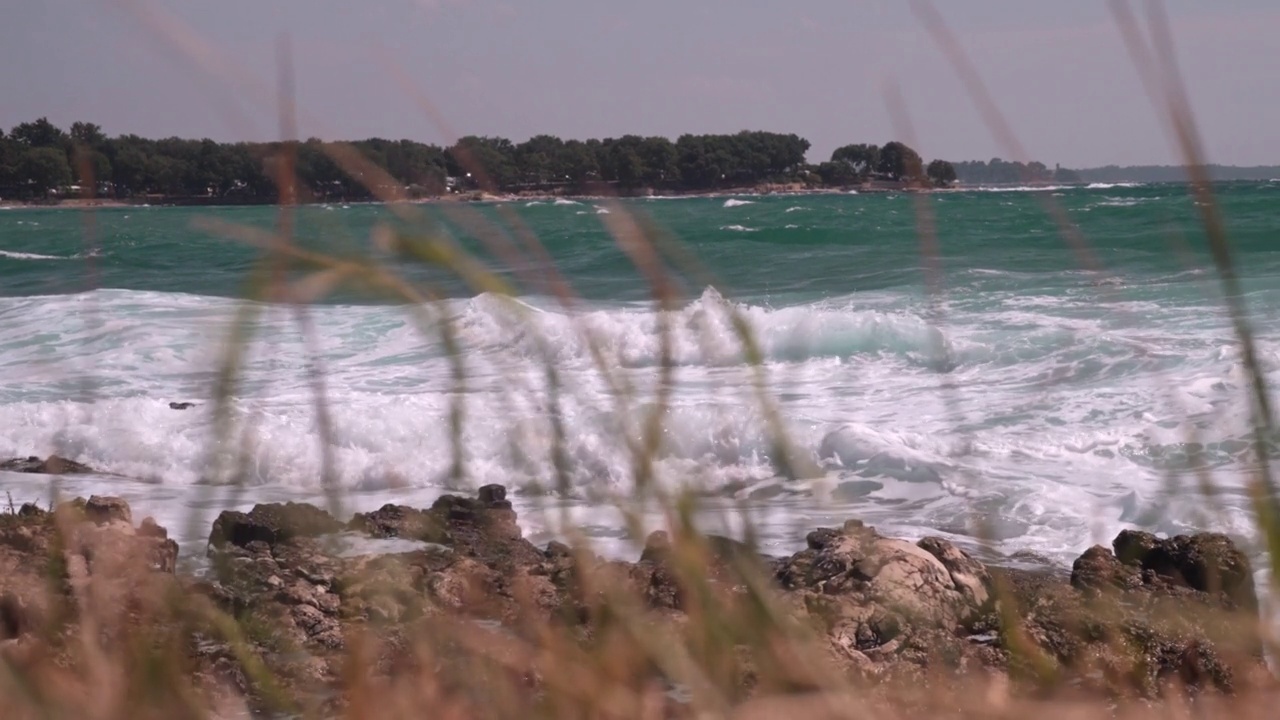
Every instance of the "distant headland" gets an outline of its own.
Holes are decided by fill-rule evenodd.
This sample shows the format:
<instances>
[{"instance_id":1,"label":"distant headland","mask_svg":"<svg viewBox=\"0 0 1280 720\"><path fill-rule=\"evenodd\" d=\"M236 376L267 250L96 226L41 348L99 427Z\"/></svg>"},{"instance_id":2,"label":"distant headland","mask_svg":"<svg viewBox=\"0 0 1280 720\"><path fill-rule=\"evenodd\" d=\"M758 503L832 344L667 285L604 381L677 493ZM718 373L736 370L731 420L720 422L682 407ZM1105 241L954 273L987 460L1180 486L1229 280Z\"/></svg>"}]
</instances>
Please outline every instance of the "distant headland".
<instances>
[{"instance_id":1,"label":"distant headland","mask_svg":"<svg viewBox=\"0 0 1280 720\"><path fill-rule=\"evenodd\" d=\"M133 135L107 136L97 124L76 121L65 131L43 117L0 132L0 202L11 204L270 204L285 199L303 203L390 200L479 199L500 195L583 195L624 196L706 194L729 192L810 192L933 189L964 185L1181 180L1186 175L1182 168L1101 168L1077 171L1038 163L926 160L905 143L851 144L835 149L829 160L815 164L805 159L811 143L798 135L746 130L732 134L685 134L673 141L665 137L632 135L583 141L540 134L520 143L498 137L465 136L447 148L408 140L368 139L341 143L310 139L298 142L232 143L177 138L149 139ZM1214 168L1216 178L1267 179L1280 176L1280 168Z\"/></svg>"}]
</instances>

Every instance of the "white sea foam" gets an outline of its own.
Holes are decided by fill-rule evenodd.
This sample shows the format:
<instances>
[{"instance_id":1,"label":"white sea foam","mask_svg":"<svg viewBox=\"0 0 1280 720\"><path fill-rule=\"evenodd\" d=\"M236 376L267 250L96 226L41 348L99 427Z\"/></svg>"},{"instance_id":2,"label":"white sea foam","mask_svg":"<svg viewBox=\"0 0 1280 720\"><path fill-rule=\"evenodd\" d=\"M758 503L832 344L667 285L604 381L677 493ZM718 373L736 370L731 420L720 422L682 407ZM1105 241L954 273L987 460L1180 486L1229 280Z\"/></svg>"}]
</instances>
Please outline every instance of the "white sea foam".
<instances>
[{"instance_id":1,"label":"white sea foam","mask_svg":"<svg viewBox=\"0 0 1280 720\"><path fill-rule=\"evenodd\" d=\"M1065 185L1027 185L1005 186L978 186L964 189L969 191L988 192L1048 192L1069 189L1073 186Z\"/></svg>"},{"instance_id":2,"label":"white sea foam","mask_svg":"<svg viewBox=\"0 0 1280 720\"><path fill-rule=\"evenodd\" d=\"M755 201L746 200L742 200L734 198L729 198L723 203L723 207L729 208L755 204Z\"/></svg>"},{"instance_id":3,"label":"white sea foam","mask_svg":"<svg viewBox=\"0 0 1280 720\"><path fill-rule=\"evenodd\" d=\"M1249 417L1239 398L1247 384L1224 320L1196 305L1131 299L1099 309L1097 297L998 290L1027 282L1015 272L973 270L985 289L981 304L959 298L946 307L944 325L928 322L911 296L874 292L780 307L729 302L713 290L665 314L642 304L600 304L567 313L549 299L481 296L444 302L466 365L465 393L455 385L448 353L437 337L421 335L403 309L377 306L321 306L312 313L334 413L333 434L322 439L316 426L304 341L289 312L271 307L258 319L240 387L229 405L237 435L223 450L212 441L212 389L224 336L238 303L193 295L115 290L42 297L0 298L0 457L59 453L145 482L125 488L163 521L197 505L216 475L209 460L247 458L243 473L255 500L287 497L318 498L326 443L332 474L364 510L388 501L425 503L452 483L454 403L466 398L459 440L470 482L547 483L556 477L552 449L558 426L563 434L562 454L584 521L621 530L622 524L589 499L592 491L626 489L634 468L630 442L653 406L663 365L671 365L674 387L656 469L663 482L691 481L770 501L759 506L772 542L798 542L815 523L855 516L904 535L963 534L971 521L993 522L1017 546L1064 558L1131 525L1175 532L1199 512L1199 499L1164 493L1166 478L1201 461L1231 467L1246 462ZM770 420L753 395L755 377L733 316L752 330L764 377L797 459L819 469L818 476L785 483ZM1274 383L1280 373L1280 338L1271 329L1258 336L1260 362ZM1227 509L1225 530L1248 528L1244 499ZM550 360L559 371L558 393L551 393L542 364ZM168 408L175 399L199 403L187 411ZM629 399L620 406L618 383L630 385ZM1125 324L1124 314L1142 316L1144 323ZM1186 445L1192 429L1202 447Z\"/></svg>"},{"instance_id":4,"label":"white sea foam","mask_svg":"<svg viewBox=\"0 0 1280 720\"><path fill-rule=\"evenodd\" d=\"M33 253L0 250L0 257L4 257L12 259L31 260L62 260L75 259L75 257L69 257L48 255Z\"/></svg>"},{"instance_id":5,"label":"white sea foam","mask_svg":"<svg viewBox=\"0 0 1280 720\"><path fill-rule=\"evenodd\" d=\"M1124 188L1131 188L1142 187L1143 183L1123 182L1112 183L1096 182L1087 185L1085 189L1101 189Z\"/></svg>"},{"instance_id":6,"label":"white sea foam","mask_svg":"<svg viewBox=\"0 0 1280 720\"><path fill-rule=\"evenodd\" d=\"M785 213L789 213L808 210L808 208L801 206L794 206L786 208Z\"/></svg>"},{"instance_id":7,"label":"white sea foam","mask_svg":"<svg viewBox=\"0 0 1280 720\"><path fill-rule=\"evenodd\" d=\"M581 205L580 202L564 198L556 198L552 204L558 206Z\"/></svg>"},{"instance_id":8,"label":"white sea foam","mask_svg":"<svg viewBox=\"0 0 1280 720\"><path fill-rule=\"evenodd\" d=\"M736 224L719 227L721 230L737 232L757 232L759 229Z\"/></svg>"}]
</instances>

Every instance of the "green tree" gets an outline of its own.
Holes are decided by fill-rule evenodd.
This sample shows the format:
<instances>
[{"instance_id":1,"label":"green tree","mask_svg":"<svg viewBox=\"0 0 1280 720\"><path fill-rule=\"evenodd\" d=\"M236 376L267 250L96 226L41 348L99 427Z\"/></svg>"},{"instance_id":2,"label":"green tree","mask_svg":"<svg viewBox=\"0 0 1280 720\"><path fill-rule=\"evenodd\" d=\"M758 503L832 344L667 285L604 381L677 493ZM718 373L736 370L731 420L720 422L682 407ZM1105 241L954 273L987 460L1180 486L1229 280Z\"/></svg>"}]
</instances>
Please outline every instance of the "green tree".
<instances>
[{"instance_id":1,"label":"green tree","mask_svg":"<svg viewBox=\"0 0 1280 720\"><path fill-rule=\"evenodd\" d=\"M316 138L311 138L298 146L297 171L301 183L312 190L318 197L352 199L358 197L363 197L364 193L355 187L355 183L331 158L329 145ZM246 153L237 153L242 159L235 181L247 185L249 176L256 173L253 169L251 160Z\"/></svg>"},{"instance_id":2,"label":"green tree","mask_svg":"<svg viewBox=\"0 0 1280 720\"><path fill-rule=\"evenodd\" d=\"M600 166L599 155L601 143L597 140L584 141L572 140L565 142L562 154L563 171L573 185L581 187L600 178Z\"/></svg>"},{"instance_id":3,"label":"green tree","mask_svg":"<svg viewBox=\"0 0 1280 720\"><path fill-rule=\"evenodd\" d=\"M957 177L956 171L953 165L945 160L935 159L928 164L926 171L927 176L936 186L943 187L948 186L956 181Z\"/></svg>"},{"instance_id":4,"label":"green tree","mask_svg":"<svg viewBox=\"0 0 1280 720\"><path fill-rule=\"evenodd\" d=\"M841 161L832 161L818 164L816 171L824 186L847 186L861 182L863 178L851 163Z\"/></svg>"},{"instance_id":5,"label":"green tree","mask_svg":"<svg viewBox=\"0 0 1280 720\"><path fill-rule=\"evenodd\" d=\"M10 138L0 128L0 192L3 192L5 187L17 184L16 174L19 157L19 148L16 142Z\"/></svg>"},{"instance_id":6,"label":"green tree","mask_svg":"<svg viewBox=\"0 0 1280 720\"><path fill-rule=\"evenodd\" d=\"M603 141L604 152L602 168L605 179L618 184L621 188L632 189L640 187L648 174L646 165L639 152L642 139L638 136L630 135L619 138L609 138Z\"/></svg>"},{"instance_id":7,"label":"green tree","mask_svg":"<svg viewBox=\"0 0 1280 720\"><path fill-rule=\"evenodd\" d=\"M96 124L87 122L76 122L71 125L70 132L70 137L75 143L86 146L95 150L99 150L106 144L107 139L100 126Z\"/></svg>"},{"instance_id":8,"label":"green tree","mask_svg":"<svg viewBox=\"0 0 1280 720\"><path fill-rule=\"evenodd\" d=\"M879 160L876 168L879 173L888 179L899 181L911 179L919 179L923 177L922 159L916 151L903 143L896 141L892 141L880 148Z\"/></svg>"},{"instance_id":9,"label":"green tree","mask_svg":"<svg viewBox=\"0 0 1280 720\"><path fill-rule=\"evenodd\" d=\"M64 151L54 147L37 147L28 150L22 155L17 174L20 181L28 184L32 192L39 196L47 195L51 190L70 184L72 180L72 173Z\"/></svg>"},{"instance_id":10,"label":"green tree","mask_svg":"<svg viewBox=\"0 0 1280 720\"><path fill-rule=\"evenodd\" d=\"M667 137L651 136L640 140L635 149L643 164L641 179L642 185L653 188L671 186L679 183L680 175L677 148Z\"/></svg>"},{"instance_id":11,"label":"green tree","mask_svg":"<svg viewBox=\"0 0 1280 720\"><path fill-rule=\"evenodd\" d=\"M32 122L19 124L12 129L11 135L14 140L23 145L33 148L66 148L68 136L60 129L54 125L44 116Z\"/></svg>"},{"instance_id":12,"label":"green tree","mask_svg":"<svg viewBox=\"0 0 1280 720\"><path fill-rule=\"evenodd\" d=\"M127 196L136 193L145 193L148 189L148 153L138 144L122 138L113 143L114 157L112 161L112 178L118 194Z\"/></svg>"},{"instance_id":13,"label":"green tree","mask_svg":"<svg viewBox=\"0 0 1280 720\"><path fill-rule=\"evenodd\" d=\"M493 137L464 136L446 151L447 165L451 175L464 176L471 172L474 182L481 182L486 178L491 189L500 189L509 187L514 183L517 176L517 168L515 162L515 146L507 138Z\"/></svg>"},{"instance_id":14,"label":"green tree","mask_svg":"<svg viewBox=\"0 0 1280 720\"><path fill-rule=\"evenodd\" d=\"M387 168L391 174L406 185L414 188L418 191L434 195L444 191L445 163L443 150L439 147L403 139L387 148L388 163Z\"/></svg>"},{"instance_id":15,"label":"green tree","mask_svg":"<svg viewBox=\"0 0 1280 720\"><path fill-rule=\"evenodd\" d=\"M685 188L703 189L716 187L722 183L731 168L732 161L712 136L687 134L679 137L676 143L680 176Z\"/></svg>"},{"instance_id":16,"label":"green tree","mask_svg":"<svg viewBox=\"0 0 1280 720\"><path fill-rule=\"evenodd\" d=\"M185 161L166 154L152 156L148 159L146 171L149 182L150 189L169 195L179 196L188 194L185 182L188 171L188 167Z\"/></svg>"},{"instance_id":17,"label":"green tree","mask_svg":"<svg viewBox=\"0 0 1280 720\"><path fill-rule=\"evenodd\" d=\"M567 173L563 163L564 143L560 138L546 134L535 136L515 147L514 159L521 182L538 185L564 180Z\"/></svg>"},{"instance_id":18,"label":"green tree","mask_svg":"<svg viewBox=\"0 0 1280 720\"><path fill-rule=\"evenodd\" d=\"M112 167L109 158L103 153L95 150L83 149L78 148L75 152L75 166L72 173L79 178L81 183L91 183L95 184L112 181Z\"/></svg>"},{"instance_id":19,"label":"green tree","mask_svg":"<svg viewBox=\"0 0 1280 720\"><path fill-rule=\"evenodd\" d=\"M831 163L839 163L847 165L858 180L865 180L876 170L880 161L880 148L872 144L850 144L836 149L831 156Z\"/></svg>"}]
</instances>

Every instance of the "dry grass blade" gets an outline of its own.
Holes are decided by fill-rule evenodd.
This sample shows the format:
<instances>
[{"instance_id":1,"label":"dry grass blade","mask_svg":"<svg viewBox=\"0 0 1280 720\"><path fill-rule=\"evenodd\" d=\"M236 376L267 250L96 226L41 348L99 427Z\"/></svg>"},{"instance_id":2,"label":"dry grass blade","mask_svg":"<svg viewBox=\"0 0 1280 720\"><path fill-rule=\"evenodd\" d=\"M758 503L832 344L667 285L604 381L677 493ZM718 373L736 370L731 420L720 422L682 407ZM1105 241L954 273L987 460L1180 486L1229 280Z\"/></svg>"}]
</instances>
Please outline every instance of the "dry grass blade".
<instances>
[{"instance_id":1,"label":"dry grass blade","mask_svg":"<svg viewBox=\"0 0 1280 720\"><path fill-rule=\"evenodd\" d=\"M646 286L657 360L637 370L591 323L584 304L524 215L508 203L488 210L454 203L434 211L410 202L405 184L350 144L323 143L322 153L379 201L367 245L348 258L311 249L301 195L291 49L286 35L278 45L279 142L266 164L280 197L271 229L205 216L192 227L257 250L213 380L213 429L199 508L210 506L214 484L236 482L231 501L240 505L259 427L242 397L261 318L288 311L301 335L330 523L312 536L256 535L215 552L208 577L177 577L163 603L113 602L53 564L78 551L86 569L98 561L79 535L63 533L51 556L50 585L65 602L45 641L65 643L70 661L43 676L10 659L11 638L0 639L0 698L19 705L19 717L215 717L187 672L205 640L226 645L218 667L243 683L226 694L261 717L634 718L913 717L1117 717L1140 713L1119 700L1110 706L1028 701L1024 694L1064 692L1067 675L1154 674L1133 639L1157 622L1184 623L1187 605L1144 605L1141 617L1119 613L1107 592L1080 594L1078 629L1031 624L1051 601L1024 603L1005 574L992 579L927 544L881 537L857 523L817 530L787 559L762 555L750 501L725 508L723 525L740 524L742 540L709 535L703 488L679 486L692 462L665 464L682 382L696 373L683 368L686 287L723 288L709 269L637 204L610 198L600 219L623 259ZM504 491L446 498L428 511L387 503L387 513L426 517L424 528L382 527L363 540L414 543L411 550L347 557L315 538L349 532L334 452L338 442L321 332L326 317L308 306L346 291L366 294L406 312L446 386L449 472L430 486L467 488L475 466L467 444L474 409L519 417L525 398L550 430L550 467L564 511L556 532L573 546L537 547L525 538ZM1185 95L1179 85L1166 21L1154 3L1147 10L1157 38L1148 49L1126 4L1112 3L1145 78L1170 113L1173 138L1192 168L1193 186L1251 377L1259 455L1258 515L1280 568L1280 513L1262 443L1275 430L1238 280ZM779 376L744 308L707 290L707 315L726 320L735 363L728 383L760 409L772 482L825 477L812 452L793 444L774 387ZM571 502L598 490L637 541L655 513L668 534L650 536L640 560L628 563L596 557L590 545L597 529L570 523ZM1026 156L989 92L930 2L913 0L912 6L958 72L992 132L1018 159ZM457 285L478 296L519 357L496 382L499 412L484 403L486 360L457 309ZM930 325L942 324L944 280L937 208L924 192L912 195ZM238 77L198 34L139 0L128 3L169 45L228 86ZM566 415L584 406L608 418L604 433L618 434L607 474L569 455ZM876 585L887 546L904 556L902 587L948 587L937 635L929 635L931 618ZM518 298L546 290L564 312L572 338L548 336L542 310ZM1061 205L1045 196L1049 211L1088 270L1102 269ZM1180 689L1155 705L1169 717L1208 713L1218 698L1186 700ZM452 135L439 110L388 60L390 71L442 134ZM1260 631L1246 622L1223 622L1212 642L1250 648ZM1189 674L1199 648L1181 639L1151 654ZM915 134L900 94L888 92L889 111L908 142ZM483 165L462 147L457 159L487 189L496 189ZM996 680L957 672L980 659L998 668ZM557 351L560 339L583 341L571 367ZM957 418L958 388L943 375L944 402ZM123 643L111 635L126 612L134 622ZM909 190L923 190L924 171L909 167ZM933 359L946 359L941 335L929 334ZM697 339L712 365L710 322ZM631 487L598 487L629 470ZM894 661L910 652L912 665L901 678ZM527 454L519 436L510 440L511 455ZM203 534L194 510L186 537ZM0 630L12 621L0 602ZM85 238L97 235L86 213ZM547 467L529 460L530 476Z\"/></svg>"},{"instance_id":2,"label":"dry grass blade","mask_svg":"<svg viewBox=\"0 0 1280 720\"><path fill-rule=\"evenodd\" d=\"M1269 392L1259 361L1248 312L1232 256L1225 224L1213 190L1193 114L1180 77L1167 18L1160 3L1152 1L1146 4L1153 48L1147 46L1138 22L1127 1L1112 0L1110 7L1135 65L1152 101L1164 111L1172 141L1183 159L1223 291L1224 300L1241 353L1241 363L1249 379L1250 391L1248 402L1253 421L1254 447L1258 463L1251 489L1259 529L1270 556L1273 587L1280 587L1280 498L1272 472L1269 445L1276 435Z\"/></svg>"},{"instance_id":3,"label":"dry grass blade","mask_svg":"<svg viewBox=\"0 0 1280 720\"><path fill-rule=\"evenodd\" d=\"M290 295L291 287L285 279L286 256L276 249L272 253L272 271L270 283L273 296L290 304L301 333L308 358L307 373L313 396L321 465L321 482L327 498L330 512L341 515L341 500L332 452L334 431L325 385L325 378L315 331L304 300ZM280 131L283 147L278 160L276 182L280 196L276 235L279 248L292 245L295 228L295 207L298 201L296 112L291 43L288 35L283 35L278 41L278 57L280 104Z\"/></svg>"},{"instance_id":4,"label":"dry grass blade","mask_svg":"<svg viewBox=\"0 0 1280 720\"><path fill-rule=\"evenodd\" d=\"M969 96L973 101L994 138L1016 161L1027 161L1029 155L999 108L982 78L932 2L928 0L910 0L911 7L958 74ZM1106 271L1075 223L1071 221L1062 205L1046 193L1037 193L1037 199L1056 224L1061 235L1076 254L1082 267L1094 273L1102 274Z\"/></svg>"}]
</instances>

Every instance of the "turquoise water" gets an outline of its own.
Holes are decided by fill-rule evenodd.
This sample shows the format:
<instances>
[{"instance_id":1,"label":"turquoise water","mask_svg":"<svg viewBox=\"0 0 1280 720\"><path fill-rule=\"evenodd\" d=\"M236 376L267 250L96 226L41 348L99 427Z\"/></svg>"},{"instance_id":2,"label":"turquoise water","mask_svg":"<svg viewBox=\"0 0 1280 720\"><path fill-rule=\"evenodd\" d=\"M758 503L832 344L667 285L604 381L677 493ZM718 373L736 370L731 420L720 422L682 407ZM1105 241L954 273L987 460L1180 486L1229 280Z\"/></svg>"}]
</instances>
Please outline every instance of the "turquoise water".
<instances>
[{"instance_id":1,"label":"turquoise water","mask_svg":"<svg viewBox=\"0 0 1280 720\"><path fill-rule=\"evenodd\" d=\"M233 404L238 440L213 444L209 399L220 355L257 251L195 228L197 218L272 229L275 209L131 207L96 211L25 209L0 211L0 456L60 453L129 478L78 479L77 489L111 489L174 525L191 509L282 497L319 499L326 455L349 508L426 501L452 483L450 409L463 398L462 445L468 483L547 484L553 477L553 418L563 427L568 496L521 495L524 508L552 502L608 545L623 547L622 521L597 495L629 488L634 474L627 443L656 396L662 363L659 328L670 328L675 372L657 471L663 483L695 482L712 493L711 508L746 508L775 549L793 548L815 524L856 516L902 535L941 534L974 544L980 528L997 539L992 552L1032 551L1060 561L1128 526L1171 532L1208 527L1250 536L1242 477L1251 469L1245 380L1196 212L1184 186L1107 186L939 193L922 201L938 231L941 290L930 297L922 268L917 197L893 194L645 199L620 204L516 201L478 206L416 207L519 288L519 304L474 292L439 273L388 259L402 274L434 292L456 328L467 379L460 390L440 338L420 333L409 307L344 287L309 310L314 354L289 307L264 305ZM1218 185L1264 369L1273 385L1280 380L1280 182ZM664 315L655 311L649 285L605 227L635 212L680 241L706 271L678 273L679 305ZM310 248L341 254L365 253L374 224L393 216L384 206L336 206L300 209L299 233ZM758 337L767 384L806 478L786 479L726 309L737 308ZM546 267L528 258L512 265L493 249L519 233L475 235L474 227L512 216L539 238L578 298L570 308L555 300ZM321 368L335 423L322 454L310 370ZM1056 202L1087 239L1092 272L1046 212ZM247 490L234 496L210 468L218 457L240 457ZM1223 487L1216 508L1193 489L1196 468L1210 468ZM20 501L46 490L41 481L6 474L0 481ZM559 406L553 403L541 361L548 352L560 374ZM202 403L187 412L168 409L171 399ZM527 512L531 533L552 532Z\"/></svg>"}]
</instances>

